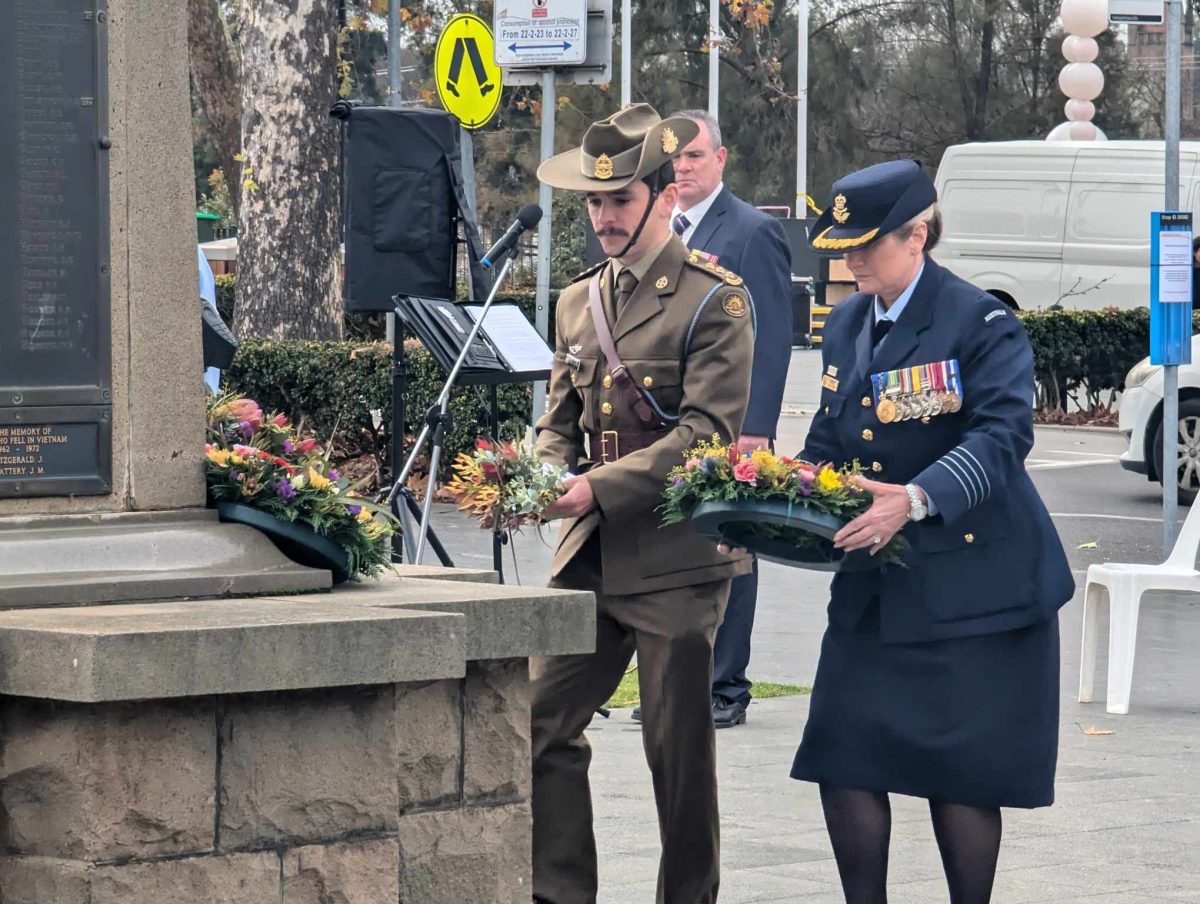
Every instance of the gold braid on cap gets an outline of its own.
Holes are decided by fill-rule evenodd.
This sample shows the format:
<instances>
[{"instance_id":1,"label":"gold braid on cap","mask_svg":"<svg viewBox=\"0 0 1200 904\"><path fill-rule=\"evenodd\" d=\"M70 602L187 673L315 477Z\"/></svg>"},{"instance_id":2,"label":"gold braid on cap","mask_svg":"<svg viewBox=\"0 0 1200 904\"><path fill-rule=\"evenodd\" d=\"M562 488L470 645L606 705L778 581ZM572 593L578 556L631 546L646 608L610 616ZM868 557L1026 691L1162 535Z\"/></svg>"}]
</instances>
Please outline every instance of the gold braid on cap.
<instances>
[{"instance_id":1,"label":"gold braid on cap","mask_svg":"<svg viewBox=\"0 0 1200 904\"><path fill-rule=\"evenodd\" d=\"M875 238L879 232L878 228L873 229L861 236L852 238L826 238L826 234L836 227L830 226L821 232L811 243L814 248L825 250L850 250L866 244Z\"/></svg>"}]
</instances>

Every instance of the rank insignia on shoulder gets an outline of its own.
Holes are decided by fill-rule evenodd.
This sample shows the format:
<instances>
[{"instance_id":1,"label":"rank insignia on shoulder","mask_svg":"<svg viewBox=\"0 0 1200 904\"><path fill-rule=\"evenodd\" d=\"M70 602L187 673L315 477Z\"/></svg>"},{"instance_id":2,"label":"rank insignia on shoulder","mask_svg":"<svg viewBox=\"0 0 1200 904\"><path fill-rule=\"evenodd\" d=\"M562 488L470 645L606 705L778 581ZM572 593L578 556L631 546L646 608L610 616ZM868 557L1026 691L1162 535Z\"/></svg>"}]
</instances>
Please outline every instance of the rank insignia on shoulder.
<instances>
[{"instance_id":1,"label":"rank insignia on shoulder","mask_svg":"<svg viewBox=\"0 0 1200 904\"><path fill-rule=\"evenodd\" d=\"M594 275L596 272L607 264L607 260L605 260L592 266L576 275L572 280L572 282L576 282Z\"/></svg>"},{"instance_id":2,"label":"rank insignia on shoulder","mask_svg":"<svg viewBox=\"0 0 1200 904\"><path fill-rule=\"evenodd\" d=\"M669 284L669 280L667 276L662 276L656 281L655 286L658 289L665 289Z\"/></svg>"},{"instance_id":3,"label":"rank insignia on shoulder","mask_svg":"<svg viewBox=\"0 0 1200 904\"><path fill-rule=\"evenodd\" d=\"M739 286L743 285L744 281L741 277L731 271L726 270L722 270L719 274L729 286Z\"/></svg>"},{"instance_id":4,"label":"rank insignia on shoulder","mask_svg":"<svg viewBox=\"0 0 1200 904\"><path fill-rule=\"evenodd\" d=\"M723 300L723 307L726 313L732 317L743 317L747 312L747 305L745 300L739 294L731 293Z\"/></svg>"},{"instance_id":5,"label":"rank insignia on shoulder","mask_svg":"<svg viewBox=\"0 0 1200 904\"><path fill-rule=\"evenodd\" d=\"M714 265L718 264L720 259L718 255L713 254L696 249L690 251L689 259L692 263L701 264L710 263Z\"/></svg>"}]
</instances>

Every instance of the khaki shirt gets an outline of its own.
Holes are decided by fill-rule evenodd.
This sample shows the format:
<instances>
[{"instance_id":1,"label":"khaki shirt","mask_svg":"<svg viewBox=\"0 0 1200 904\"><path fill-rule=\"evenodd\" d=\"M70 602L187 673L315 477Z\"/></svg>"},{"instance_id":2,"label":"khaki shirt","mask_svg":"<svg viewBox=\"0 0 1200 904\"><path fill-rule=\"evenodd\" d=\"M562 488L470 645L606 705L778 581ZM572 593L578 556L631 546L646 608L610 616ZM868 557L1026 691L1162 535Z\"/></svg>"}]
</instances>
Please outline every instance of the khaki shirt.
<instances>
[{"instance_id":1,"label":"khaki shirt","mask_svg":"<svg viewBox=\"0 0 1200 904\"><path fill-rule=\"evenodd\" d=\"M537 422L537 442L543 458L588 476L598 507L583 518L564 521L551 573L556 577L594 531L600 531L604 593L635 594L720 580L750 571L746 555L724 556L687 524L663 527L658 508L669 470L683 463L685 450L717 434L725 441L735 439L747 406L753 350L753 309L739 278L690 255L678 237L673 236L632 267L645 266L638 285L611 328L618 354L637 384L647 390L673 425L665 435L648 447L607 463L601 462L599 450L588 449L587 437L609 430L622 434L647 430L610 377L610 368L601 351L589 310L588 286L599 271L605 309L612 311L612 267L609 262L582 274L560 294L556 311L556 353L549 386L548 412Z\"/></svg>"}]
</instances>

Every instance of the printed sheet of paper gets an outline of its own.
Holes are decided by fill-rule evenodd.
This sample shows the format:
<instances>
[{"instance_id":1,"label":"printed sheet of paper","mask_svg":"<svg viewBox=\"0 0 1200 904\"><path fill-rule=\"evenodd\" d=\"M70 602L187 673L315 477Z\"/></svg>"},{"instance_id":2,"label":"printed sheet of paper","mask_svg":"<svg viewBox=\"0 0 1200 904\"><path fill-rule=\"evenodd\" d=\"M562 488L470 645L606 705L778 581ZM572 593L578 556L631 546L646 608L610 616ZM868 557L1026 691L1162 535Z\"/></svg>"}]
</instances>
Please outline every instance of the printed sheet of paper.
<instances>
[{"instance_id":1,"label":"printed sheet of paper","mask_svg":"<svg viewBox=\"0 0 1200 904\"><path fill-rule=\"evenodd\" d=\"M483 329L491 343L513 372L551 371L553 361L553 352L516 304L494 304L484 320ZM477 321L484 308L480 305L465 305L465 311Z\"/></svg>"},{"instance_id":2,"label":"printed sheet of paper","mask_svg":"<svg viewBox=\"0 0 1200 904\"><path fill-rule=\"evenodd\" d=\"M1158 298L1160 303L1190 303L1192 299L1192 235L1188 232L1161 232L1159 236Z\"/></svg>"}]
</instances>

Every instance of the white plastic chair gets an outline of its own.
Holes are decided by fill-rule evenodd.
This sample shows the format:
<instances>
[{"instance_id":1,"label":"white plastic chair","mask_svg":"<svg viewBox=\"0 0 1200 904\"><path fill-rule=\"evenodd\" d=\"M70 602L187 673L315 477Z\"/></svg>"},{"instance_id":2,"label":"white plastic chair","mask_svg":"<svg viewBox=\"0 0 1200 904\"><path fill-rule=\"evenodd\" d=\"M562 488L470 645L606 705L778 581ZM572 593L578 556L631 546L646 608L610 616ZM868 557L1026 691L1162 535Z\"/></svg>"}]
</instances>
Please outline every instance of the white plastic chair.
<instances>
[{"instance_id":1,"label":"white plastic chair","mask_svg":"<svg viewBox=\"0 0 1200 904\"><path fill-rule=\"evenodd\" d=\"M1200 499L1191 506L1169 557L1163 564L1106 563L1091 565L1088 570L1085 590L1081 666L1078 701L1082 703L1092 703L1101 603L1109 603L1109 642L1107 696L1107 713L1127 715L1131 690L1139 610L1143 594L1150 590L1164 590L1200 592L1200 573L1195 566L1200 540Z\"/></svg>"}]
</instances>

